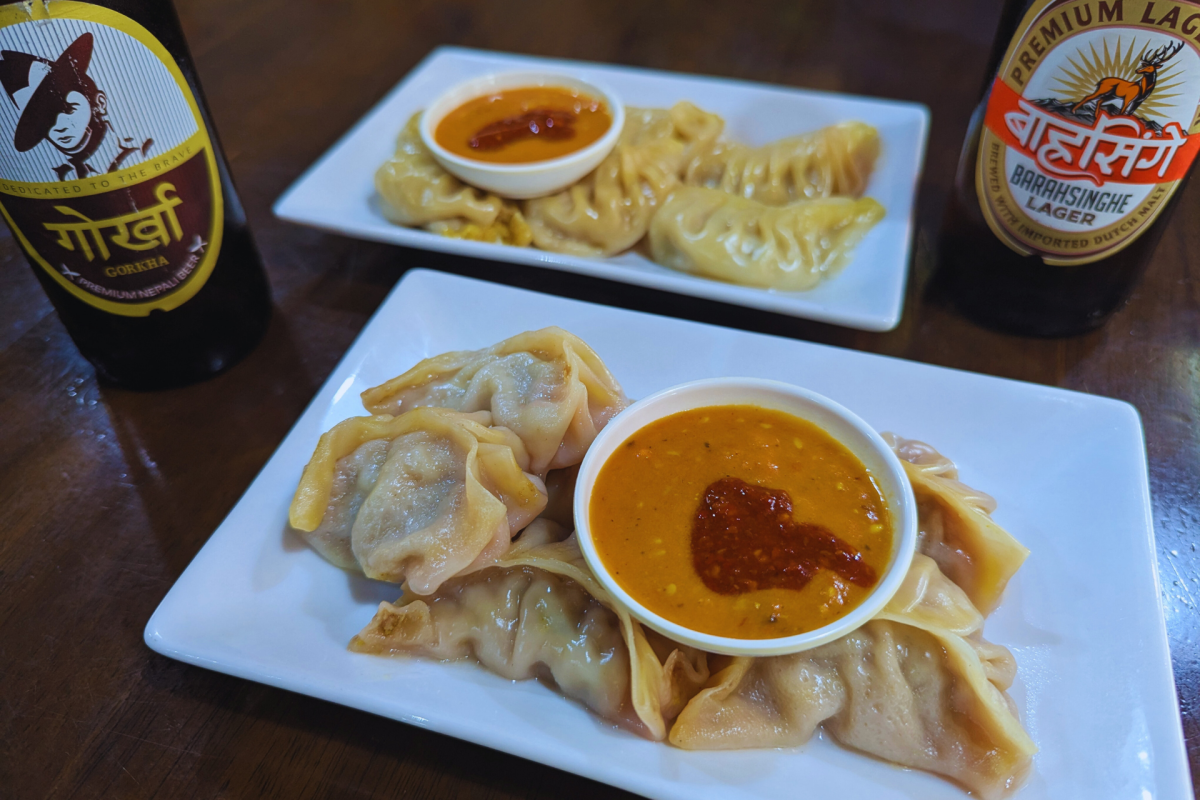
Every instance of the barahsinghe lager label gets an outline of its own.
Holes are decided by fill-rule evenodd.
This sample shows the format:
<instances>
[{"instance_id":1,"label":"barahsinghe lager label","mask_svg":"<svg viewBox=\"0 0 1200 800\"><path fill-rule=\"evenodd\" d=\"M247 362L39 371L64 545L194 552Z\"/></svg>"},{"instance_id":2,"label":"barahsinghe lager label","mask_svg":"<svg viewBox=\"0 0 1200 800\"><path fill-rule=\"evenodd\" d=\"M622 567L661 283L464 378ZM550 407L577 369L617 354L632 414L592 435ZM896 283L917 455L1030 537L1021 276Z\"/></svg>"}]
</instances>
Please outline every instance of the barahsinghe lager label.
<instances>
[{"instance_id":1,"label":"barahsinghe lager label","mask_svg":"<svg viewBox=\"0 0 1200 800\"><path fill-rule=\"evenodd\" d=\"M986 108L975 174L979 202L989 226L1010 248L1025 255L1038 254L1048 265L1088 264L1112 254L1148 230L1181 182L1200 148L1197 121L1200 91L1200 4L1170 0L1039 0L1029 8L1000 65Z\"/></svg>"},{"instance_id":2,"label":"barahsinghe lager label","mask_svg":"<svg viewBox=\"0 0 1200 800\"><path fill-rule=\"evenodd\" d=\"M170 311L194 296L208 278L220 249L223 215L219 177L212 146L194 97L173 57L147 30L129 18L99 6L66 0L34 0L0 7L0 212L34 263L75 296L102 310L128 316L145 316L155 309Z\"/></svg>"}]
</instances>

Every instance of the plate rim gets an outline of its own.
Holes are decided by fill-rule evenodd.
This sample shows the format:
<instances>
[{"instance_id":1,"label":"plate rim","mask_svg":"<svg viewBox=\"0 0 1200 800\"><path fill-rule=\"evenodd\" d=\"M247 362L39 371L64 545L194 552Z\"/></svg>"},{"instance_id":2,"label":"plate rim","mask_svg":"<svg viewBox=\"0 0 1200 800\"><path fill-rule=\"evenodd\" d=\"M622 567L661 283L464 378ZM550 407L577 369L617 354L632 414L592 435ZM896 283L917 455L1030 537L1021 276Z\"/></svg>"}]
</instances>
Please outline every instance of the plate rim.
<instances>
[{"instance_id":1,"label":"plate rim","mask_svg":"<svg viewBox=\"0 0 1200 800\"><path fill-rule=\"evenodd\" d=\"M325 150L277 198L271 207L273 216L284 221L353 238L465 257L557 270L722 303L871 332L893 331L902 319L917 246L917 217L920 186L927 160L931 112L924 103L695 73L444 45L430 51ZM802 97L859 103L913 116L916 150L912 173L903 189L909 209L903 221L902 251L895 293L880 300L887 310L840 309L838 304L809 300L803 292L783 292L734 284L684 273L658 273L626 268L609 258L595 259L528 248L444 238L418 228L395 226L395 236L355 229L353 225L329 221L299 201L306 184L400 94L439 58L446 56L580 67L614 71L634 76L646 75L723 84L734 90L772 90ZM738 292L740 297L723 296L722 289ZM812 303L799 309L793 303Z\"/></svg>"},{"instance_id":2,"label":"plate rim","mask_svg":"<svg viewBox=\"0 0 1200 800\"><path fill-rule=\"evenodd\" d=\"M501 286L510 291L588 305L624 315L631 314L727 332L768 338L819 351L845 353L986 381L1019 386L1045 397L1085 398L1124 417L1125 432L1136 438L1138 497L1145 523L1144 537L1148 554L1157 554L1144 425L1135 405L1122 400L1064 388L946 367L882 354L666 316L594 303L424 268L414 268L404 274L352 342L234 506L193 557L163 597L145 626L143 637L148 647L166 657L243 679L310 696L448 735L628 790L653 796L660 789L655 779L630 770L615 774L591 767L591 761L571 762L523 742L499 741L475 733L463 735L468 725L432 720L410 714L402 717L363 707L335 687L331 690L319 681L254 671L253 660L241 658L214 658L206 656L202 648L190 647L170 630L172 596L185 589L182 585L216 535L252 496L257 483L269 473L276 459L301 426L311 426L310 417L320 426L320 416L339 387L335 382L347 365L360 360L363 352L373 347L368 337L379 311L408 290L424 291L426 285L471 283L482 287ZM1169 680L1165 686L1154 686L1155 692L1168 692L1172 713L1171 753L1156 752L1156 759L1165 755L1175 761L1174 780L1186 793L1192 786L1161 591L1154 591L1156 614L1154 661L1165 665ZM1154 585L1161 590L1157 557L1149 558Z\"/></svg>"}]
</instances>

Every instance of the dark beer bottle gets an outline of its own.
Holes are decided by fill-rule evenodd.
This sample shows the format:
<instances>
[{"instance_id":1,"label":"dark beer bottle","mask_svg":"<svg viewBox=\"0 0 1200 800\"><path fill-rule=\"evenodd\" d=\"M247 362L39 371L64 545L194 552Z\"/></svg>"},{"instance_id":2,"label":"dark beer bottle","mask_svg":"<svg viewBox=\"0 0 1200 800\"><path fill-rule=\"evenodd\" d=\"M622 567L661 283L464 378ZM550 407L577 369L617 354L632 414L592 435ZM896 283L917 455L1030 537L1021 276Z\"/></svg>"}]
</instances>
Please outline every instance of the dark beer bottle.
<instances>
[{"instance_id":1,"label":"dark beer bottle","mask_svg":"<svg viewBox=\"0 0 1200 800\"><path fill-rule=\"evenodd\" d=\"M265 275L210 121L173 5L166 0L29 0L0 7L0 210L80 351L107 382L140 390L188 384L219 372L243 357L261 338L270 315L270 297Z\"/></svg>"},{"instance_id":2,"label":"dark beer bottle","mask_svg":"<svg viewBox=\"0 0 1200 800\"><path fill-rule=\"evenodd\" d=\"M1022 334L1062 337L1095 328L1124 303L1154 250L1200 145L1196 123L1200 93L1200 3L1183 0L1011 0L1005 4L981 102L972 116L939 246L939 276L964 314L986 325Z\"/></svg>"}]
</instances>

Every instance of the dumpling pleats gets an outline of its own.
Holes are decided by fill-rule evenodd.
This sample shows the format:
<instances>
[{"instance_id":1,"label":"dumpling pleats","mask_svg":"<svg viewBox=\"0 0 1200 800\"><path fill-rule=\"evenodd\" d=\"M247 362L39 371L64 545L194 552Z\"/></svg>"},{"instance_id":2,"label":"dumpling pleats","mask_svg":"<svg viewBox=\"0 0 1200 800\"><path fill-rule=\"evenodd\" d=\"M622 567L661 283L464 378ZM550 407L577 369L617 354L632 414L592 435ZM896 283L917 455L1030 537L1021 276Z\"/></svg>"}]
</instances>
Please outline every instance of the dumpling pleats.
<instances>
[{"instance_id":1,"label":"dumpling pleats","mask_svg":"<svg viewBox=\"0 0 1200 800\"><path fill-rule=\"evenodd\" d=\"M783 205L799 200L841 196L860 197L865 190L880 150L878 132L863 122L843 122L811 133L790 137L756 148L733 142L720 142L692 158L686 167L686 184L718 190L771 205Z\"/></svg>"},{"instance_id":2,"label":"dumpling pleats","mask_svg":"<svg viewBox=\"0 0 1200 800\"><path fill-rule=\"evenodd\" d=\"M996 507L992 498L960 482L955 465L928 445L886 434L890 444L899 455L917 499L920 524L918 549L935 560L943 572L962 589L981 612L988 615L1000 603L1005 587L1029 554L1029 550L990 518L990 511Z\"/></svg>"},{"instance_id":3,"label":"dumpling pleats","mask_svg":"<svg viewBox=\"0 0 1200 800\"><path fill-rule=\"evenodd\" d=\"M981 631L984 623L984 617L961 588L943 574L935 561L929 557L917 552L901 586L881 613L928 628L938 628L960 636L970 636Z\"/></svg>"},{"instance_id":4,"label":"dumpling pleats","mask_svg":"<svg viewBox=\"0 0 1200 800\"><path fill-rule=\"evenodd\" d=\"M787 747L803 744L822 726L837 742L891 762L945 776L987 800L1004 796L1028 775L1036 749L1007 694L1017 667L1008 649L982 639L983 622L1029 551L989 518L996 501L960 482L955 464L926 444L884 434L900 457L918 500L920 545L903 583L881 614L845 637L803 653L759 659L713 656L646 630L615 603L591 573L570 530L570 502L578 462L600 428L628 402L606 367L586 344L558 328L521 334L485 350L444 354L362 394L365 406L383 415L345 420L322 437L293 500L290 523L327 558L342 565L359 564L369 576L405 582L397 603L383 603L349 647L358 652L454 660L470 658L506 679L543 679L602 717L646 737L693 750ZM548 509L548 483L556 503Z\"/></svg>"},{"instance_id":5,"label":"dumpling pleats","mask_svg":"<svg viewBox=\"0 0 1200 800\"><path fill-rule=\"evenodd\" d=\"M508 429L489 427L490 413L470 414L431 408L415 410L397 417L386 415L345 419L321 437L294 496L289 516L291 526L326 558L344 567L359 566L368 577L395 582L406 581L416 592L434 592L443 581L481 561L488 562L507 551L511 538L543 510L548 499L542 480L525 472L529 459L519 438Z\"/></svg>"},{"instance_id":6,"label":"dumpling pleats","mask_svg":"<svg viewBox=\"0 0 1200 800\"><path fill-rule=\"evenodd\" d=\"M820 724L841 743L898 764L943 774L985 798L1001 797L1027 775L1036 748L1023 729L1004 690L1011 684L1016 664L1004 648L983 641L977 634L983 618L962 592L940 573L931 559L918 556L904 586L884 612L859 629L834 642L799 654L760 659L734 658L687 705L672 727L670 742L685 749L731 749L794 746L806 742Z\"/></svg>"},{"instance_id":7,"label":"dumpling pleats","mask_svg":"<svg viewBox=\"0 0 1200 800\"><path fill-rule=\"evenodd\" d=\"M881 205L871 198L853 199L842 197L797 202L776 207L714 189L683 186L674 192L654 217L649 229L649 244L654 261L675 270L744 285L791 291L806 291L841 270L855 246L885 214Z\"/></svg>"},{"instance_id":8,"label":"dumpling pleats","mask_svg":"<svg viewBox=\"0 0 1200 800\"><path fill-rule=\"evenodd\" d=\"M682 101L669 110L627 108L625 126L616 146L597 168L575 184L555 194L525 202L524 209L537 248L580 256L611 256L626 250L643 238L655 210L679 183L685 163L714 142L723 128L723 119Z\"/></svg>"},{"instance_id":9,"label":"dumpling pleats","mask_svg":"<svg viewBox=\"0 0 1200 800\"><path fill-rule=\"evenodd\" d=\"M407 592L397 604L382 603L376 616L351 643L351 650L379 654L410 654L443 659L474 658L488 669L510 679L548 678L566 695L580 701L602 716L657 741L666 737L667 724L709 677L704 653L665 645L665 664L636 622L615 606L589 572L573 538L553 543L540 538L528 546L519 541L505 557L446 583L430 598Z\"/></svg>"},{"instance_id":10,"label":"dumpling pleats","mask_svg":"<svg viewBox=\"0 0 1200 800\"><path fill-rule=\"evenodd\" d=\"M416 407L436 406L468 412L490 410L495 425L507 427L521 439L530 455L530 471L538 475L580 463L587 448L607 422L629 403L622 389L598 355L580 338L554 327L520 334L484 350L452 352L422 361L404 374L362 393L363 404L370 412L397 414Z\"/></svg>"},{"instance_id":11,"label":"dumpling pleats","mask_svg":"<svg viewBox=\"0 0 1200 800\"><path fill-rule=\"evenodd\" d=\"M393 222L409 226L424 226L445 236L525 246L531 243L531 234L516 204L463 183L440 166L419 138L419 113L412 116L398 137L395 155L376 171L375 182L384 214Z\"/></svg>"},{"instance_id":12,"label":"dumpling pleats","mask_svg":"<svg viewBox=\"0 0 1200 800\"><path fill-rule=\"evenodd\" d=\"M510 680L548 677L563 694L577 700L602 717L631 725L629 655L617 617L568 578L531 567L491 568L446 582L430 597L406 596L397 604L383 603L372 622L350 643L350 650L376 654L417 654L444 660L473 658L490 671Z\"/></svg>"},{"instance_id":13,"label":"dumpling pleats","mask_svg":"<svg viewBox=\"0 0 1200 800\"><path fill-rule=\"evenodd\" d=\"M304 530L293 524L292 528L326 559L344 569L361 570L351 547L351 532L358 513L367 496L374 487L380 470L387 458L390 441L384 438L371 439L359 444L357 435L351 441L336 442L340 452L346 448L352 448L351 452L339 458L317 479L315 470L308 482L302 481L301 488L313 493L311 509L319 509L320 497L325 497L324 513L318 518L319 524L310 530ZM349 431L344 427L338 434L345 435ZM314 491L317 484L321 485L320 494ZM311 515L304 513L303 518L311 520ZM328 489L323 488L328 481Z\"/></svg>"}]
</instances>

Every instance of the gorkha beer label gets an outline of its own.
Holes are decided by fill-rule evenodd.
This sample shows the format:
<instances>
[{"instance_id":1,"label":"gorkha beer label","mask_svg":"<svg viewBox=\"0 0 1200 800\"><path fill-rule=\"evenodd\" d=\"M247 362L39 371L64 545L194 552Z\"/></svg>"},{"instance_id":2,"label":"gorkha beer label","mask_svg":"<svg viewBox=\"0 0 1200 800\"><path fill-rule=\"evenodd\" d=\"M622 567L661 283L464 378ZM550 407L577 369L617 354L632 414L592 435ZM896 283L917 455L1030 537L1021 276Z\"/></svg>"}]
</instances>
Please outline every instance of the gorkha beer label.
<instances>
[{"instance_id":1,"label":"gorkha beer label","mask_svg":"<svg viewBox=\"0 0 1200 800\"><path fill-rule=\"evenodd\" d=\"M1040 255L1047 265L1074 265L1096 261L1122 249L1150 227L1186 174L1200 146L1196 116L1200 98L1200 4L1170 0L1039 0L1029 9L1005 55L989 95L976 168L976 187L984 215L995 234L1017 253Z\"/></svg>"},{"instance_id":2,"label":"gorkha beer label","mask_svg":"<svg viewBox=\"0 0 1200 800\"><path fill-rule=\"evenodd\" d=\"M145 316L155 309L169 311L188 301L205 284L220 249L223 218L222 197L214 152L196 102L172 55L143 27L123 15L95 5L65 0L31 0L0 7L0 211L33 262L73 295L104 311L127 316Z\"/></svg>"}]
</instances>

